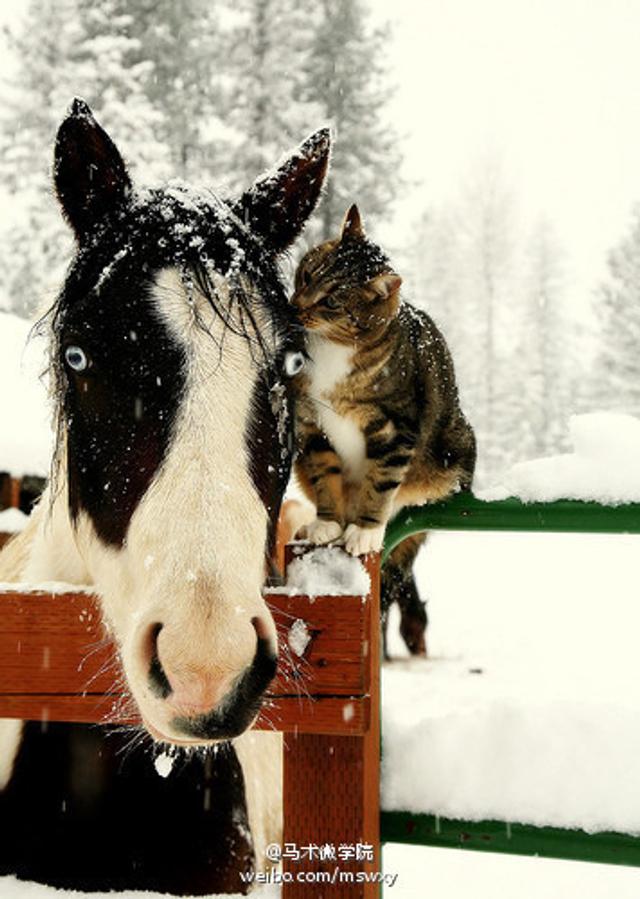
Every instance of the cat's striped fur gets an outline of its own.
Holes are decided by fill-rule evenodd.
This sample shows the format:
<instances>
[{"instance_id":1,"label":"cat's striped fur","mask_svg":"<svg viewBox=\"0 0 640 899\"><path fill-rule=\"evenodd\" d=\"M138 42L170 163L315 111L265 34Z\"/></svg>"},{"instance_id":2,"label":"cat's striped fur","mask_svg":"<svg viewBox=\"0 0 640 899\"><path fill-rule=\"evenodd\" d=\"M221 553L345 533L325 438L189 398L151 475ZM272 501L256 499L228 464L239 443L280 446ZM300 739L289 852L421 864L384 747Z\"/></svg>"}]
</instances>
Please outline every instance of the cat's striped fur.
<instances>
[{"instance_id":1,"label":"cat's striped fur","mask_svg":"<svg viewBox=\"0 0 640 899\"><path fill-rule=\"evenodd\" d=\"M435 501L471 486L476 454L474 433L461 411L452 360L443 336L429 316L399 299L400 279L381 250L365 236L356 206L348 211L340 237L312 249L299 264L293 301L307 333L308 364L297 379L297 447L296 472L302 488L316 506L318 518L307 527L306 535L317 543L343 538L347 549L355 555L380 548L387 520L403 506ZM426 617L412 578L412 565L423 538L414 538L397 549L387 564L383 578L383 607L397 600L406 613L403 627L410 650L421 651Z\"/></svg>"}]
</instances>

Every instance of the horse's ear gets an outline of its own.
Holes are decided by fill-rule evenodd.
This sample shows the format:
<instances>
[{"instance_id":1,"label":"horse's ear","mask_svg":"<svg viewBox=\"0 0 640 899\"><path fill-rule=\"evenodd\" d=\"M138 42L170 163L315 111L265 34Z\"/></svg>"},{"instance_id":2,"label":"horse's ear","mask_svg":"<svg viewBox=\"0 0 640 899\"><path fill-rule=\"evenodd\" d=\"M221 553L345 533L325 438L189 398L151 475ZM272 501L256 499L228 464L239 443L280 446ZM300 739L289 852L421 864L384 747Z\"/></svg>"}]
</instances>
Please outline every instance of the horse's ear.
<instances>
[{"instance_id":1,"label":"horse's ear","mask_svg":"<svg viewBox=\"0 0 640 899\"><path fill-rule=\"evenodd\" d=\"M250 228L252 232L260 237L278 253L289 247L302 230L318 201L329 164L331 139L329 128L323 128L307 138L287 160L275 170L260 177L254 184L234 205L234 210Z\"/></svg>"},{"instance_id":2,"label":"horse's ear","mask_svg":"<svg viewBox=\"0 0 640 899\"><path fill-rule=\"evenodd\" d=\"M72 103L69 113L60 126L55 144L54 181L57 195L65 216L74 230L79 241L107 215L123 204L131 191L131 182L121 155L108 135L95 120L89 107L83 100L76 98Z\"/></svg>"}]
</instances>

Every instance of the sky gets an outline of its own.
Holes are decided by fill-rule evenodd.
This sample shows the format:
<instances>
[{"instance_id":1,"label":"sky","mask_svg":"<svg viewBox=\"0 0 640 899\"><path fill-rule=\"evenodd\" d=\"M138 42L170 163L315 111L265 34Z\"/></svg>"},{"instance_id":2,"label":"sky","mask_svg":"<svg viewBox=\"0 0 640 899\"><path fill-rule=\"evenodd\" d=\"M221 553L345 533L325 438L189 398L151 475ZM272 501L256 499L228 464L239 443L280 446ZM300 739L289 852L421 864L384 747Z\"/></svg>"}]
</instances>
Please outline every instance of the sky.
<instances>
[{"instance_id":1,"label":"sky","mask_svg":"<svg viewBox=\"0 0 640 899\"><path fill-rule=\"evenodd\" d=\"M400 206L396 229L400 234L420 210L454 197L482 159L497 159L526 222L545 216L552 224L567 252L566 265L575 304L586 303L605 268L607 250L618 242L629 224L631 208L640 198L640 2L627 0L397 0L370 0L377 21L392 20L395 35L389 46L390 74L397 85L389 119L402 136L406 174L421 183Z\"/></svg>"},{"instance_id":2,"label":"sky","mask_svg":"<svg viewBox=\"0 0 640 899\"><path fill-rule=\"evenodd\" d=\"M575 304L588 303L594 286L604 273L607 250L624 234L633 205L640 196L640 0L368 0L376 22L392 20L393 32L388 48L389 76L396 89L388 111L390 123L397 129L405 159L405 175L412 185L401 200L389 229L395 243L408 239L418 214L455 196L483 159L497 159L526 223L544 216L552 223L566 251L566 269ZM26 0L0 4L0 26L16 20L26 5ZM0 75L8 61L0 59Z\"/></svg>"}]
</instances>

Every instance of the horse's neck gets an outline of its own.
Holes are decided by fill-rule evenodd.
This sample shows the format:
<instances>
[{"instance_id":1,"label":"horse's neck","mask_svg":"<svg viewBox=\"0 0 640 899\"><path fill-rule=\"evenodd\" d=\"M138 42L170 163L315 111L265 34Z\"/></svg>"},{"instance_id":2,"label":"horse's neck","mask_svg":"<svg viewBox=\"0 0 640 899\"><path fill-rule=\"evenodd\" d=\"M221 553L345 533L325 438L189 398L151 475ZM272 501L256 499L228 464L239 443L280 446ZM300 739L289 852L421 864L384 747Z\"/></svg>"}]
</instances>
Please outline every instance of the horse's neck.
<instances>
[{"instance_id":1,"label":"horse's neck","mask_svg":"<svg viewBox=\"0 0 640 899\"><path fill-rule=\"evenodd\" d=\"M37 507L32 514L26 528L10 542L0 554L0 582L25 582L33 584L51 581L62 581L73 584L91 584L91 578L77 548L68 512L65 485L59 485L55 498L51 499L49 487L44 493Z\"/></svg>"}]
</instances>

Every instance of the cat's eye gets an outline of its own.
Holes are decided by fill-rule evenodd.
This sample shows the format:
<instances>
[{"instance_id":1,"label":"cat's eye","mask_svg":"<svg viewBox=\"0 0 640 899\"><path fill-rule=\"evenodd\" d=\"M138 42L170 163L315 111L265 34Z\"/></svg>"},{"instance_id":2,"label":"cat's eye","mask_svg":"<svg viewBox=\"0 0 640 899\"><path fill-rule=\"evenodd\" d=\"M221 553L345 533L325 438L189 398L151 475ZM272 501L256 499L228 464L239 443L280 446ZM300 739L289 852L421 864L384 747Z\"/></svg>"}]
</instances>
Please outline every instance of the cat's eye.
<instances>
[{"instance_id":1,"label":"cat's eye","mask_svg":"<svg viewBox=\"0 0 640 899\"><path fill-rule=\"evenodd\" d=\"M64 356L66 364L76 373L81 373L87 370L90 364L88 356L82 348L76 345L70 345L65 350Z\"/></svg>"},{"instance_id":2,"label":"cat's eye","mask_svg":"<svg viewBox=\"0 0 640 899\"><path fill-rule=\"evenodd\" d=\"M337 309L341 304L341 302L336 296L330 295L325 298L325 304L328 308L333 309Z\"/></svg>"},{"instance_id":3,"label":"cat's eye","mask_svg":"<svg viewBox=\"0 0 640 899\"><path fill-rule=\"evenodd\" d=\"M291 378L300 372L304 366L304 355L300 352L286 352L284 359L284 366L286 374Z\"/></svg>"}]
</instances>

